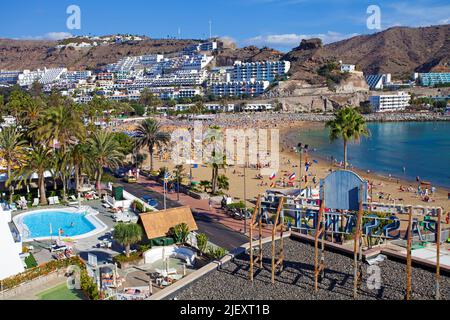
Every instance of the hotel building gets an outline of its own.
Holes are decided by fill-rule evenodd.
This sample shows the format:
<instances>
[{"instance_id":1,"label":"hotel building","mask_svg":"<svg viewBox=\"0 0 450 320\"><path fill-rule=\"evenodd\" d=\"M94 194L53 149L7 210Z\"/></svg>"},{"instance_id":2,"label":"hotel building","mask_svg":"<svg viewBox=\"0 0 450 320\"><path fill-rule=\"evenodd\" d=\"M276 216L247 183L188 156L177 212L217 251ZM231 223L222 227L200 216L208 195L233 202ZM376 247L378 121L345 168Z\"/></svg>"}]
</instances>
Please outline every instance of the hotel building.
<instances>
[{"instance_id":1,"label":"hotel building","mask_svg":"<svg viewBox=\"0 0 450 320\"><path fill-rule=\"evenodd\" d=\"M374 112L392 112L405 110L410 104L409 104L411 97L410 95L404 92L399 92L394 95L384 95L370 96L369 101L371 105Z\"/></svg>"},{"instance_id":2,"label":"hotel building","mask_svg":"<svg viewBox=\"0 0 450 320\"><path fill-rule=\"evenodd\" d=\"M240 61L235 61L233 68L232 79L237 82L244 81L249 81L253 79L257 81L267 81L271 82L275 80L279 77L286 75L290 69L290 61L274 61L254 62L244 63Z\"/></svg>"}]
</instances>

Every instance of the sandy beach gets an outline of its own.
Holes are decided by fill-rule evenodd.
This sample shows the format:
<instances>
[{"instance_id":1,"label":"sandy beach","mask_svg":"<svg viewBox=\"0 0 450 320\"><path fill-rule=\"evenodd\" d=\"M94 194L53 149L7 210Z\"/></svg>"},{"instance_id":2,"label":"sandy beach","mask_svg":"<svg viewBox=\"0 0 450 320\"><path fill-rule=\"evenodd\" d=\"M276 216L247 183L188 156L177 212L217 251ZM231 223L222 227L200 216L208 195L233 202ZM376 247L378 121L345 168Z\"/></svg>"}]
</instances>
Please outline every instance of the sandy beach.
<instances>
[{"instance_id":1,"label":"sandy beach","mask_svg":"<svg viewBox=\"0 0 450 320\"><path fill-rule=\"evenodd\" d=\"M425 202L416 194L417 186L416 181L406 181L401 179L385 177L376 173L364 171L353 168L360 176L373 184L372 194L375 202L390 203L435 207L443 207L446 213L450 211L450 201L448 197L449 189L438 188L435 194L431 195L431 202ZM277 174L276 178L272 181L266 176L261 179L257 177L260 171L255 168L246 168L245 183L246 187L245 194L247 200L252 200L269 189L273 181L277 181L279 185L284 181L288 182L288 177L295 172L297 177L294 186L299 186L299 155L291 151L294 143L285 139L287 132L298 128L305 129L323 126L323 123L311 122L295 122L293 123L285 123L277 127L280 131L280 170ZM320 180L326 177L331 171L341 169L329 160L316 154L303 154L303 164L306 157L311 164L308 173L308 186L318 186ZM224 174L229 178L230 188L226 193L237 200L244 200L244 166L228 166L225 170L220 170L220 174ZM199 165L198 168L192 169L193 181L211 180L211 169L204 165ZM170 159L165 161L155 157L155 170L166 165L172 172L174 165ZM267 128L268 124L261 121L255 122L252 126ZM234 123L225 127L244 128L247 127L241 123ZM175 127L180 127L179 126L168 126L164 128L170 132ZM189 175L189 168L185 165L185 171ZM145 161L144 167L148 167L149 161ZM306 173L304 165L303 166L303 177ZM305 181L301 185L305 187Z\"/></svg>"}]
</instances>

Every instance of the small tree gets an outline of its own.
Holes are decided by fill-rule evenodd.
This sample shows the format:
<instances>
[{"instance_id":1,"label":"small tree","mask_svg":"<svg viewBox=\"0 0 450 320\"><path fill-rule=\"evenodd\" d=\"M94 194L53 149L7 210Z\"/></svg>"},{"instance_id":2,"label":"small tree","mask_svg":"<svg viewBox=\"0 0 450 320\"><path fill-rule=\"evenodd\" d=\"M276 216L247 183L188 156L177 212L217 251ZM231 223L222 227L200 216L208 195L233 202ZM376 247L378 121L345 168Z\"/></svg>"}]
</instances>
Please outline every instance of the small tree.
<instances>
[{"instance_id":1,"label":"small tree","mask_svg":"<svg viewBox=\"0 0 450 320\"><path fill-rule=\"evenodd\" d=\"M211 188L211 182L207 180L202 180L199 185L202 187L203 187L205 193L206 193L208 188Z\"/></svg>"},{"instance_id":2,"label":"small tree","mask_svg":"<svg viewBox=\"0 0 450 320\"><path fill-rule=\"evenodd\" d=\"M207 247L208 239L207 235L203 233L199 233L201 234L197 234L196 238L197 242L197 246L200 251L200 253L204 253L205 252Z\"/></svg>"},{"instance_id":3,"label":"small tree","mask_svg":"<svg viewBox=\"0 0 450 320\"><path fill-rule=\"evenodd\" d=\"M139 242L142 238L143 232L141 226L137 224L132 223L128 224L120 223L115 226L113 233L114 239L120 244L125 247L126 257L130 257L130 246Z\"/></svg>"},{"instance_id":4,"label":"small tree","mask_svg":"<svg viewBox=\"0 0 450 320\"><path fill-rule=\"evenodd\" d=\"M186 243L189 235L189 228L186 223L181 223L170 229L170 233L174 238L177 243Z\"/></svg>"},{"instance_id":5,"label":"small tree","mask_svg":"<svg viewBox=\"0 0 450 320\"><path fill-rule=\"evenodd\" d=\"M225 175L219 175L218 178L218 182L217 180L219 190L229 190L229 180L227 176Z\"/></svg>"}]
</instances>

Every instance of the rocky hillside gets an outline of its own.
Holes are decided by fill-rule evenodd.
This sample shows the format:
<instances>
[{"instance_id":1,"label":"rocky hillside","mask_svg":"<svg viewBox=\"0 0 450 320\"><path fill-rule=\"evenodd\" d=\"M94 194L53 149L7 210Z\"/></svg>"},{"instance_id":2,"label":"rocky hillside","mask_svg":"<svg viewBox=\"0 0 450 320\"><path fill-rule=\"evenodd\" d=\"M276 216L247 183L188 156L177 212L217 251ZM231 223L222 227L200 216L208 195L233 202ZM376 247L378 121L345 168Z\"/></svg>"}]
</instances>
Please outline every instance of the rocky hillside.
<instances>
[{"instance_id":1,"label":"rocky hillside","mask_svg":"<svg viewBox=\"0 0 450 320\"><path fill-rule=\"evenodd\" d=\"M422 28L394 27L378 33L356 37L326 45L322 45L322 41L318 39L303 40L301 44L290 52L285 54L270 48L258 48L254 46L239 48L225 39L221 39L221 48L217 54L215 63L219 66L230 65L236 60L251 61L278 59L286 59L292 62L291 76L292 80L299 80L312 84L324 84L327 79L323 76L318 75L317 70L327 63L341 61L357 65L360 70L367 74L391 72L395 78L407 78L413 72L443 71L450 70L450 25L442 25ZM41 67L51 67L64 66L70 69L88 68L97 69L109 63L115 62L124 56L157 53L170 54L181 50L188 45L199 42L198 40L190 40L150 39L145 40L83 49L75 49L68 47L61 49L54 48L62 42L48 41L32 41L0 39L0 69L35 69Z\"/></svg>"},{"instance_id":2,"label":"rocky hillside","mask_svg":"<svg viewBox=\"0 0 450 320\"><path fill-rule=\"evenodd\" d=\"M55 47L62 42L52 41L39 41L0 39L0 69L18 70L27 69L35 69L44 67L53 67L64 66L70 69L98 69L107 64L116 62L123 57L128 56L156 53L170 54L180 51L188 45L199 42L195 40L158 40L148 39L141 41L130 42L119 44L113 44L88 48L76 49L72 47L67 47L60 49Z\"/></svg>"},{"instance_id":3,"label":"rocky hillside","mask_svg":"<svg viewBox=\"0 0 450 320\"><path fill-rule=\"evenodd\" d=\"M304 80L313 83L322 80L316 76L317 68L326 63L341 60L345 63L356 64L358 68L367 74L382 73L390 73L396 78L407 78L414 72L445 71L450 69L450 25L443 25L420 28L396 27L371 35L358 36L323 46L320 39L305 40L296 48L283 57L293 62L292 75L293 79Z\"/></svg>"}]
</instances>

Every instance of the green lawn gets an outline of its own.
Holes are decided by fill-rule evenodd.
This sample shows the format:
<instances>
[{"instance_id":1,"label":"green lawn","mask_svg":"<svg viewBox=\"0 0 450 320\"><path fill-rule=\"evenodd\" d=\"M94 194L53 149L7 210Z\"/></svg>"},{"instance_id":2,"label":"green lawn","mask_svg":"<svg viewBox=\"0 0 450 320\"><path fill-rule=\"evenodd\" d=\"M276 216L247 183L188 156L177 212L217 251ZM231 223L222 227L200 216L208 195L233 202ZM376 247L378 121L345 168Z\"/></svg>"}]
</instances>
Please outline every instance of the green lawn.
<instances>
[{"instance_id":1,"label":"green lawn","mask_svg":"<svg viewBox=\"0 0 450 320\"><path fill-rule=\"evenodd\" d=\"M66 283L64 283L47 290L37 294L37 297L41 300L83 300L83 293L79 290L72 290L68 289Z\"/></svg>"}]
</instances>

